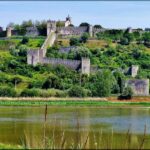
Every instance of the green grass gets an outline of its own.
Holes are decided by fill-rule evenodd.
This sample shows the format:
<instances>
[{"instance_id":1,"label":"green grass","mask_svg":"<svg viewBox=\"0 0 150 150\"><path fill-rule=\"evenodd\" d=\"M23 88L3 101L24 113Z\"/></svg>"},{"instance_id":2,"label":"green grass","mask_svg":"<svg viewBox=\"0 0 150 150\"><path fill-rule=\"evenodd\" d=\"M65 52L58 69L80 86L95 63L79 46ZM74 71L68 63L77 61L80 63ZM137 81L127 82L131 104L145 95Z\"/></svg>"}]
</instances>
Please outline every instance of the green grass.
<instances>
[{"instance_id":1,"label":"green grass","mask_svg":"<svg viewBox=\"0 0 150 150\"><path fill-rule=\"evenodd\" d=\"M29 42L27 44L28 47L33 48L40 48L44 42L45 39L29 39Z\"/></svg>"},{"instance_id":2,"label":"green grass","mask_svg":"<svg viewBox=\"0 0 150 150\"><path fill-rule=\"evenodd\" d=\"M9 47L13 45L15 46L19 44L22 40L23 36L19 36L17 37L12 37L8 39L2 40L0 40L0 50L9 50ZM38 37L29 37L29 41L26 45L31 48L37 48L41 47L44 42L45 38L46 37L40 36Z\"/></svg>"},{"instance_id":3,"label":"green grass","mask_svg":"<svg viewBox=\"0 0 150 150\"><path fill-rule=\"evenodd\" d=\"M23 147L19 145L13 145L0 143L0 149L23 149Z\"/></svg>"},{"instance_id":4,"label":"green grass","mask_svg":"<svg viewBox=\"0 0 150 150\"><path fill-rule=\"evenodd\" d=\"M46 100L47 101L43 100L1 100L0 102L0 106L35 106L44 105L57 106L61 105L59 106L77 106L75 105L84 106L111 106L109 107L114 106L114 107L117 106L125 107L128 106L143 106L147 107L150 106L150 102L117 102L101 101L92 101L92 99L90 100L61 100L61 97L59 101L59 99L57 100L48 100L50 101Z\"/></svg>"},{"instance_id":5,"label":"green grass","mask_svg":"<svg viewBox=\"0 0 150 150\"><path fill-rule=\"evenodd\" d=\"M0 40L0 50L9 50L9 47L13 45L17 46L16 45L21 41L18 39L9 39L5 40Z\"/></svg>"}]
</instances>

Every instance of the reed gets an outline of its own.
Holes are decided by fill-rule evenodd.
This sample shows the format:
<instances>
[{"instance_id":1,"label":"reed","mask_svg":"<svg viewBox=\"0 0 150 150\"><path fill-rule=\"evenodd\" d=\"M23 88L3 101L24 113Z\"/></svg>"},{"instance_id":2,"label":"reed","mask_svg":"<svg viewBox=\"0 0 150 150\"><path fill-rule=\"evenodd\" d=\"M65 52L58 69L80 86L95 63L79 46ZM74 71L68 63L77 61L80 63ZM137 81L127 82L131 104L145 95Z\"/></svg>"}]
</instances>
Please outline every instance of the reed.
<instances>
[{"instance_id":1,"label":"reed","mask_svg":"<svg viewBox=\"0 0 150 150\"><path fill-rule=\"evenodd\" d=\"M92 131L87 132L80 130L81 128L79 117L79 113L77 111L76 114L76 128L75 126L76 131L75 135L71 138L72 137L68 137L67 133L62 127L58 136L58 131L57 131L55 126L58 122L57 118L54 119L54 127L52 130L51 134L46 134L49 126L47 124L47 114L48 108L46 104L44 112L44 126L43 135L44 133L43 139L36 141L31 143L31 140L29 136L28 137L26 133L24 133L24 141L21 145L26 149L34 148L47 149L134 149L132 148L142 150L145 146L146 141L150 139L147 138L147 134L146 132L147 126L145 125L144 129L144 133L138 139L136 143L134 141L134 145L132 144L133 140L132 137L136 136L132 134L130 126L126 133L122 136L119 135L114 132L113 127L110 132L104 132L101 128L98 132Z\"/></svg>"}]
</instances>

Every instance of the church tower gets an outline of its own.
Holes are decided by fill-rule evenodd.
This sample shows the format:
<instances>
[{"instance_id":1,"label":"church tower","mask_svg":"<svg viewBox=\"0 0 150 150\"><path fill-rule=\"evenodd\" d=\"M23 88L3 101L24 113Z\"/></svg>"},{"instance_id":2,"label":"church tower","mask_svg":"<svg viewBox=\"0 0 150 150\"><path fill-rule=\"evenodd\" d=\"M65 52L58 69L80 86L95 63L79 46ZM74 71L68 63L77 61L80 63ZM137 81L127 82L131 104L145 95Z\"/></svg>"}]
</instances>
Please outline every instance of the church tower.
<instances>
[{"instance_id":1,"label":"church tower","mask_svg":"<svg viewBox=\"0 0 150 150\"><path fill-rule=\"evenodd\" d=\"M68 14L68 17L66 17L65 26L66 27L70 25L71 23L71 18Z\"/></svg>"}]
</instances>

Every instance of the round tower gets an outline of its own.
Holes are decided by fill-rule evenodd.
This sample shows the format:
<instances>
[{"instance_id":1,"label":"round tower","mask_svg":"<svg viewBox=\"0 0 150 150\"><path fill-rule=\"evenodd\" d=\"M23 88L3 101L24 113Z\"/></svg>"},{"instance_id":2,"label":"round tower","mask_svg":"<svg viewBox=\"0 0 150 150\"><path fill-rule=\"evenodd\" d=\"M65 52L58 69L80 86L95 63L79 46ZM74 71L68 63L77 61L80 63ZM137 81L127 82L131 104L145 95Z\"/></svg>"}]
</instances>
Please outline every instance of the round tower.
<instances>
[{"instance_id":1,"label":"round tower","mask_svg":"<svg viewBox=\"0 0 150 150\"><path fill-rule=\"evenodd\" d=\"M12 36L12 27L8 27L6 28L7 34L7 35L5 36L10 37Z\"/></svg>"},{"instance_id":2,"label":"round tower","mask_svg":"<svg viewBox=\"0 0 150 150\"><path fill-rule=\"evenodd\" d=\"M89 29L88 30L90 37L93 37L93 26L91 25L89 25Z\"/></svg>"}]
</instances>

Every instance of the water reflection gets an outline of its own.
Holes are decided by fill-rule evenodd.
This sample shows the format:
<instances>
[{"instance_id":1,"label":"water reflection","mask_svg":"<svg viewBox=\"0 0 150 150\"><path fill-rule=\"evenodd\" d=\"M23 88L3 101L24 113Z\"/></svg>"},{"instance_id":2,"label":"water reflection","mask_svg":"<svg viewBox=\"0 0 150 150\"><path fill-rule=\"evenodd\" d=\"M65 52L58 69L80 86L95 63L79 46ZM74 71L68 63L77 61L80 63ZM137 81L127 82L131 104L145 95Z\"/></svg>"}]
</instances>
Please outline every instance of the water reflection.
<instances>
[{"instance_id":1,"label":"water reflection","mask_svg":"<svg viewBox=\"0 0 150 150\"><path fill-rule=\"evenodd\" d=\"M34 148L40 147L44 147L50 145L54 148L61 148L64 142L66 144L64 145L69 147L72 143L72 147L77 148L75 147L93 148L97 148L101 147L104 148L111 147L115 147L124 148L125 144L130 148L136 147L140 145L140 141L144 132L144 127L146 124L146 132L148 137L150 133L150 109L146 108L112 108L90 107L50 107L49 105L47 112L47 120L45 124L45 118L44 113L45 107L0 107L0 142L5 143L22 144L26 138L26 144L31 146ZM146 141L144 146L148 148L150 147L150 141ZM130 130L128 134L129 128Z\"/></svg>"}]
</instances>

